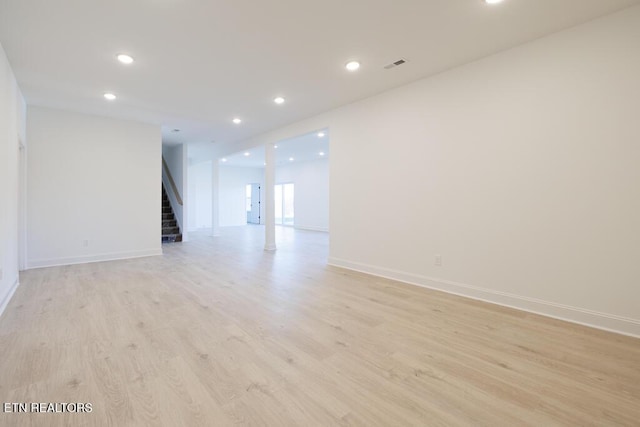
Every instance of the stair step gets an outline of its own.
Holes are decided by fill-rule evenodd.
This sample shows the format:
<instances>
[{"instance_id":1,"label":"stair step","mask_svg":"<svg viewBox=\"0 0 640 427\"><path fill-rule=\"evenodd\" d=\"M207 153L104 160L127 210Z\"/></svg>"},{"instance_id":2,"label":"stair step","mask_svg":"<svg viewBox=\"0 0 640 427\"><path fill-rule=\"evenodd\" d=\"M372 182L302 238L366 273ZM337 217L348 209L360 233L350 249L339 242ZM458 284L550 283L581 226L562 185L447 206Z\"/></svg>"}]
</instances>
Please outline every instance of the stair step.
<instances>
[{"instance_id":1,"label":"stair step","mask_svg":"<svg viewBox=\"0 0 640 427\"><path fill-rule=\"evenodd\" d=\"M162 243L182 242L182 235L179 228L166 191L163 184L162 187L162 235L161 239Z\"/></svg>"},{"instance_id":2,"label":"stair step","mask_svg":"<svg viewBox=\"0 0 640 427\"><path fill-rule=\"evenodd\" d=\"M170 235L163 235L162 238L162 243L181 242L182 242L182 235L180 234L174 234Z\"/></svg>"},{"instance_id":3,"label":"stair step","mask_svg":"<svg viewBox=\"0 0 640 427\"><path fill-rule=\"evenodd\" d=\"M179 231L179 227L175 226L177 227L163 227L162 231L162 235L166 235L179 234L180 230Z\"/></svg>"}]
</instances>

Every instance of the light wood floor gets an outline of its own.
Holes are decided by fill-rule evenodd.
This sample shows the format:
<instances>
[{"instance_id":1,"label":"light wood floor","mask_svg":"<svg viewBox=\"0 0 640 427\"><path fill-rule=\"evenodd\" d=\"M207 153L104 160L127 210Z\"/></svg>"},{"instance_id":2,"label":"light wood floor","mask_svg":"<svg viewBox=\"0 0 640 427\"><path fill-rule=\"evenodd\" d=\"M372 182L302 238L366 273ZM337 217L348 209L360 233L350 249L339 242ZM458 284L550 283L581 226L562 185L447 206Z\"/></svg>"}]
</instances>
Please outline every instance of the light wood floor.
<instances>
[{"instance_id":1,"label":"light wood floor","mask_svg":"<svg viewBox=\"0 0 640 427\"><path fill-rule=\"evenodd\" d=\"M165 245L165 256L34 270L21 274L21 285L0 321L0 402L92 402L92 414L0 414L0 425L198 426L255 425L280 426L383 425L387 426L424 425L550 426L561 425L640 425L640 340L612 334L475 301L326 266L327 234L279 229L279 250L274 254L262 251L262 227L223 228L220 239L198 236L190 243Z\"/></svg>"}]
</instances>

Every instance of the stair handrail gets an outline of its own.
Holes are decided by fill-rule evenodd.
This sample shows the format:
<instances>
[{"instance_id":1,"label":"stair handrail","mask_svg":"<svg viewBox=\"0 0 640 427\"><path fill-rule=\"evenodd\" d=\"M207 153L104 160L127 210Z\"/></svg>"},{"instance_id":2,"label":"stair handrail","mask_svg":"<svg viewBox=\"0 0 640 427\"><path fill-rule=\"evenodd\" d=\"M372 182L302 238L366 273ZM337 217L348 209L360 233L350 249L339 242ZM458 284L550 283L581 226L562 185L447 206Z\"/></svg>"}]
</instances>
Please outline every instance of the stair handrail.
<instances>
[{"instance_id":1,"label":"stair handrail","mask_svg":"<svg viewBox=\"0 0 640 427\"><path fill-rule=\"evenodd\" d=\"M164 156L162 156L162 160L163 168L164 169L168 179L177 201L180 206L182 206L183 202L181 197L178 191L178 189L170 171L170 170L164 158Z\"/></svg>"}]
</instances>

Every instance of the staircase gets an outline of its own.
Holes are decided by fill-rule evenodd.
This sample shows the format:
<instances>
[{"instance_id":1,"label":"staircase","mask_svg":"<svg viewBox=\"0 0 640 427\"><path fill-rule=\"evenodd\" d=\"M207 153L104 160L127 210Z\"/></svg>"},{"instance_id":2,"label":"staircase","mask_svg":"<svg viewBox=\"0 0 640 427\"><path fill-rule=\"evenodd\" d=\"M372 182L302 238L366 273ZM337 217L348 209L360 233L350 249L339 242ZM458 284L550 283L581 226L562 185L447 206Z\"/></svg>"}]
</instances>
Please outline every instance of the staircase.
<instances>
[{"instance_id":1,"label":"staircase","mask_svg":"<svg viewBox=\"0 0 640 427\"><path fill-rule=\"evenodd\" d=\"M162 189L162 243L177 242L182 242L182 234L180 233L180 229L178 225L166 191L163 184Z\"/></svg>"}]
</instances>

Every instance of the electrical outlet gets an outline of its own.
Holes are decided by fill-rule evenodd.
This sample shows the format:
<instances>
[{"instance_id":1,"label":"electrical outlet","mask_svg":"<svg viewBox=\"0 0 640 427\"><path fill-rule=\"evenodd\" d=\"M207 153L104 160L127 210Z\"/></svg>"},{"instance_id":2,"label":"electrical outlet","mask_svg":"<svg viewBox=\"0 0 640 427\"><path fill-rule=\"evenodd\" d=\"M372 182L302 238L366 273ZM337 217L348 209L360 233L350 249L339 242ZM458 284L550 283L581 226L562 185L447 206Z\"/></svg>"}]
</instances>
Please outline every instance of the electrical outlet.
<instances>
[{"instance_id":1,"label":"electrical outlet","mask_svg":"<svg viewBox=\"0 0 640 427\"><path fill-rule=\"evenodd\" d=\"M435 255L435 259L434 262L435 266L442 266L442 256L440 255Z\"/></svg>"},{"instance_id":2,"label":"electrical outlet","mask_svg":"<svg viewBox=\"0 0 640 427\"><path fill-rule=\"evenodd\" d=\"M84 247L88 247L89 245L89 240L83 240L82 245Z\"/></svg>"}]
</instances>

